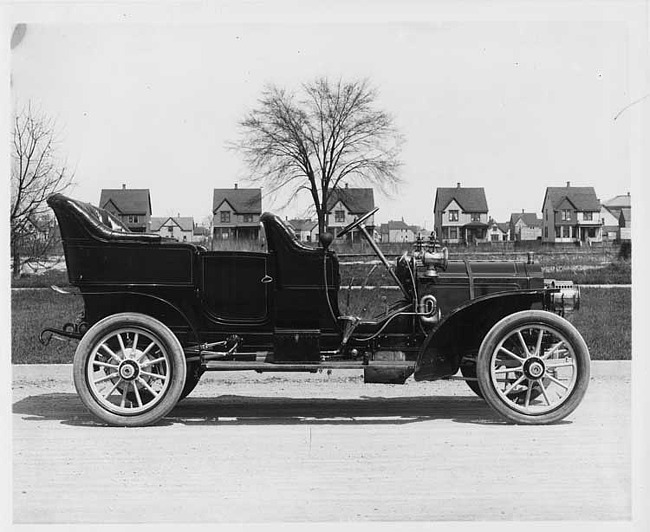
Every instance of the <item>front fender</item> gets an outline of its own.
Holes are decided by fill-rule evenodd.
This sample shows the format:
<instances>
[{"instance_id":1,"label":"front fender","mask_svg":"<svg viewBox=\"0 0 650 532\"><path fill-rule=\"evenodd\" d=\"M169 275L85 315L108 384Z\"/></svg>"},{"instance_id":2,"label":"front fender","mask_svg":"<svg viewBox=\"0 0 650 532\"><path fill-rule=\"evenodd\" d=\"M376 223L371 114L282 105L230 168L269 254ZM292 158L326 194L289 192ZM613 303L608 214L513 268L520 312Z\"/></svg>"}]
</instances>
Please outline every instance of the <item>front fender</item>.
<instances>
[{"instance_id":1,"label":"front fender","mask_svg":"<svg viewBox=\"0 0 650 532\"><path fill-rule=\"evenodd\" d=\"M414 376L414 380L432 380L453 375L458 371L463 353L476 353L484 337L494 324L506 316L516 312L533 308L544 308L546 304L547 292L543 290L519 290L486 295L472 300L455 309L432 329L423 343L418 354Z\"/></svg>"}]
</instances>

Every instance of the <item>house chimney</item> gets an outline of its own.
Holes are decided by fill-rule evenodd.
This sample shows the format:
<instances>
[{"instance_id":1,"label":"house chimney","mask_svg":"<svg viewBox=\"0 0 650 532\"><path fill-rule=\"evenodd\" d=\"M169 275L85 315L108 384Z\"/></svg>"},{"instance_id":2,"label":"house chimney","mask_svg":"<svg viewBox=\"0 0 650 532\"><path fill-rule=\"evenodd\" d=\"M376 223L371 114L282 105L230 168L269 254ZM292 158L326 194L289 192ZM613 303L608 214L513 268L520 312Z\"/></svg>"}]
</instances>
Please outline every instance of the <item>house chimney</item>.
<instances>
[{"instance_id":1,"label":"house chimney","mask_svg":"<svg viewBox=\"0 0 650 532\"><path fill-rule=\"evenodd\" d=\"M567 181L566 183L566 187L569 188L570 186L570 181Z\"/></svg>"},{"instance_id":2,"label":"house chimney","mask_svg":"<svg viewBox=\"0 0 650 532\"><path fill-rule=\"evenodd\" d=\"M627 194L628 198L630 196L630 192L628 190Z\"/></svg>"},{"instance_id":3,"label":"house chimney","mask_svg":"<svg viewBox=\"0 0 650 532\"><path fill-rule=\"evenodd\" d=\"M524 210L522 207L521 213L524 214Z\"/></svg>"},{"instance_id":4,"label":"house chimney","mask_svg":"<svg viewBox=\"0 0 650 532\"><path fill-rule=\"evenodd\" d=\"M126 184L122 184L122 189L125 190L126 190Z\"/></svg>"},{"instance_id":5,"label":"house chimney","mask_svg":"<svg viewBox=\"0 0 650 532\"><path fill-rule=\"evenodd\" d=\"M461 183L459 182L457 182L457 188L461 188Z\"/></svg>"},{"instance_id":6,"label":"house chimney","mask_svg":"<svg viewBox=\"0 0 650 532\"><path fill-rule=\"evenodd\" d=\"M236 182L234 185L234 189L237 190L238 189L238 185Z\"/></svg>"}]
</instances>

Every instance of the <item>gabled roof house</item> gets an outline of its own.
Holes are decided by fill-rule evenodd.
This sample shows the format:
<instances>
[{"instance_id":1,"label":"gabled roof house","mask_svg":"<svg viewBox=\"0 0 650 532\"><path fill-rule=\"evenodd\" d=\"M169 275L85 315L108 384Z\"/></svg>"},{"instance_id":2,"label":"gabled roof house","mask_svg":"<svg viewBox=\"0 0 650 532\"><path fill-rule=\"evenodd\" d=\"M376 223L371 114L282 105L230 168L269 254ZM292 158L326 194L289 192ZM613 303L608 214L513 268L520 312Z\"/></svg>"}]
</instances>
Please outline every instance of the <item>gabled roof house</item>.
<instances>
[{"instance_id":1,"label":"gabled roof house","mask_svg":"<svg viewBox=\"0 0 650 532\"><path fill-rule=\"evenodd\" d=\"M573 187L568 180L565 187L547 187L542 206L543 220L543 231L542 240L548 242L598 242L602 240L601 223L599 216L601 205L592 186Z\"/></svg>"},{"instance_id":2,"label":"gabled roof house","mask_svg":"<svg viewBox=\"0 0 650 532\"><path fill-rule=\"evenodd\" d=\"M512 213L510 217L509 226L511 239L519 241L534 240L540 239L542 235L542 219L538 218L537 214L535 213L526 212L522 209L521 213Z\"/></svg>"},{"instance_id":3,"label":"gabled roof house","mask_svg":"<svg viewBox=\"0 0 650 532\"><path fill-rule=\"evenodd\" d=\"M602 239L611 241L621 239L621 234L619 220L623 209L631 209L631 197L629 192L625 195L618 195L606 201L602 202L599 216L601 221L602 229Z\"/></svg>"},{"instance_id":4,"label":"gabled roof house","mask_svg":"<svg viewBox=\"0 0 650 532\"><path fill-rule=\"evenodd\" d=\"M117 217L130 231L139 232L147 232L149 229L149 224L152 212L150 193L149 189L128 189L124 183L121 189L101 189L99 206Z\"/></svg>"},{"instance_id":5,"label":"gabled roof house","mask_svg":"<svg viewBox=\"0 0 650 532\"><path fill-rule=\"evenodd\" d=\"M329 229L336 232L355 220L362 215L367 213L375 208L374 197L374 192L372 188L349 188L346 184L345 188L338 188L331 191L327 203L327 225ZM374 230L374 214L365 223L370 234L372 235ZM358 236L354 230L348 238L355 241Z\"/></svg>"},{"instance_id":6,"label":"gabled roof house","mask_svg":"<svg viewBox=\"0 0 650 532\"><path fill-rule=\"evenodd\" d=\"M438 238L445 242L452 243L464 242L469 243L486 240L488 224L488 207L484 187L462 187L460 182L456 187L437 187L434 205L434 225Z\"/></svg>"},{"instance_id":7,"label":"gabled roof house","mask_svg":"<svg viewBox=\"0 0 650 532\"><path fill-rule=\"evenodd\" d=\"M318 226L318 222L311 219L291 219L286 222L294 229L297 239L303 242L311 242L317 240Z\"/></svg>"},{"instance_id":8,"label":"gabled roof house","mask_svg":"<svg viewBox=\"0 0 650 532\"><path fill-rule=\"evenodd\" d=\"M190 242L194 240L193 234L194 230L194 221L193 217L185 217L177 216L175 217L152 217L150 221L150 232L157 233L166 238L172 238L179 241Z\"/></svg>"},{"instance_id":9,"label":"gabled roof house","mask_svg":"<svg viewBox=\"0 0 650 532\"><path fill-rule=\"evenodd\" d=\"M420 230L419 227L409 225L403 220L390 220L387 222L380 225L379 229L380 239L382 243L393 242L414 242Z\"/></svg>"},{"instance_id":10,"label":"gabled roof house","mask_svg":"<svg viewBox=\"0 0 650 532\"><path fill-rule=\"evenodd\" d=\"M215 240L255 240L259 238L259 218L262 212L261 188L239 188L236 183L233 189L214 189L213 193L212 222L212 235Z\"/></svg>"}]
</instances>

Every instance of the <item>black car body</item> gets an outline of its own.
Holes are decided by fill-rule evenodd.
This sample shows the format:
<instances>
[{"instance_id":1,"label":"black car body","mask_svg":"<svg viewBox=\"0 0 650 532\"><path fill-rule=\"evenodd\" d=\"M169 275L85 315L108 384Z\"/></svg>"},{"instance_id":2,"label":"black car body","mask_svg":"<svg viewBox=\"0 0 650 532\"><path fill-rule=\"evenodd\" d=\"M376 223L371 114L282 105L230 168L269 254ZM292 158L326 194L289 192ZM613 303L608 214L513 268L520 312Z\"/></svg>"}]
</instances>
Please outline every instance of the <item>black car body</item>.
<instances>
[{"instance_id":1,"label":"black car body","mask_svg":"<svg viewBox=\"0 0 650 532\"><path fill-rule=\"evenodd\" d=\"M48 199L60 225L70 284L78 288L84 302L84 315L71 326L43 331L81 340L74 359L75 386L89 409L107 424L143 425L155 422L192 390L205 370L314 371L325 368L361 368L368 382L402 383L412 374L417 381L448 378L460 371L472 389L506 418L516 423L552 423L574 410L584 394L589 376L589 352L578 332L561 316L579 306L579 290L570 283L545 282L539 265L531 262L451 261L437 243L420 242L414 252L402 255L392 266L369 239L401 291L401 298L373 320L341 314L337 303L340 286L339 261L326 236L319 248L303 246L277 215L262 214L268 252L209 251L198 245L167 240L158 235L130 232L105 210L57 194ZM363 217L352 225L365 233ZM548 396L558 388L557 401ZM559 376L570 367L568 378Z\"/></svg>"}]
</instances>

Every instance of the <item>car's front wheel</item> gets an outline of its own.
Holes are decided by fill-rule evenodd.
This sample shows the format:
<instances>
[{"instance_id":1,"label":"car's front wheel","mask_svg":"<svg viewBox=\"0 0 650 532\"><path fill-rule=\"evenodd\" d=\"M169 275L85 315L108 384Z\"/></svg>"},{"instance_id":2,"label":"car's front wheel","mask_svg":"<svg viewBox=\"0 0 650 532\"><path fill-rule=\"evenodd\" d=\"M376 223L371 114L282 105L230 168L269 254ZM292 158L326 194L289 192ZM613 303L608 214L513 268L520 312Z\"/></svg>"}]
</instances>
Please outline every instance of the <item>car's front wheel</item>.
<instances>
[{"instance_id":1,"label":"car's front wheel","mask_svg":"<svg viewBox=\"0 0 650 532\"><path fill-rule=\"evenodd\" d=\"M584 396L589 382L590 364L588 349L580 333L567 320L549 312L532 310L515 313L501 320L488 332L481 345L478 356L476 370L481 393L490 406L509 421L521 424L545 424L557 422L573 412Z\"/></svg>"},{"instance_id":2,"label":"car's front wheel","mask_svg":"<svg viewBox=\"0 0 650 532\"><path fill-rule=\"evenodd\" d=\"M176 336L161 322L151 317L136 313L121 313L104 318L90 328L79 343L74 357L73 374L75 387L82 401L92 414L107 424L119 426L143 426L153 424L166 415L178 402L186 380L186 364L182 348Z\"/></svg>"}]
</instances>

